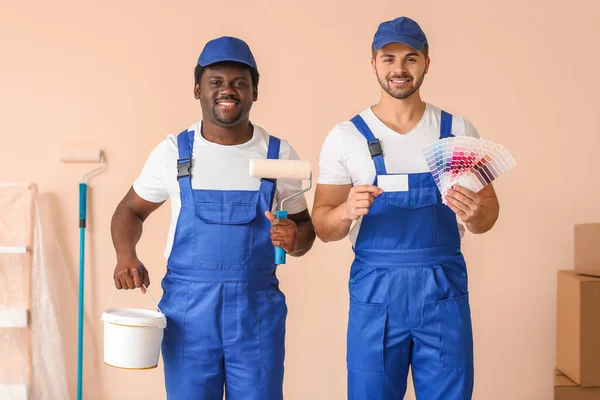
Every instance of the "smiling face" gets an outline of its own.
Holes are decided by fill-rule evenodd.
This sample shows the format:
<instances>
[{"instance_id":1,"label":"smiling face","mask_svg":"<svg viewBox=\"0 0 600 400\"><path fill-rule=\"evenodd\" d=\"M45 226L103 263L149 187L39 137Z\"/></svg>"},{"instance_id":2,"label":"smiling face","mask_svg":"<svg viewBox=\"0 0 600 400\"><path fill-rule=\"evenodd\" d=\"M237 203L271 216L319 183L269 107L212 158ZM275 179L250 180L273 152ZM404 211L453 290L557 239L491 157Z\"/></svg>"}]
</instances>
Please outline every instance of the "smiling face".
<instances>
[{"instance_id":1,"label":"smiling face","mask_svg":"<svg viewBox=\"0 0 600 400\"><path fill-rule=\"evenodd\" d=\"M372 67L383 90L392 97L396 99L406 99L418 91L424 80L424 76L428 71L430 60L423 52L414 49L402 43L390 43L373 54Z\"/></svg>"},{"instance_id":2,"label":"smiling face","mask_svg":"<svg viewBox=\"0 0 600 400\"><path fill-rule=\"evenodd\" d=\"M239 63L223 62L210 65L205 68L200 78L200 82L196 82L194 90L195 96L200 101L203 114L203 118L218 126L225 127L230 127L240 123L247 124L249 120L249 115L253 102L257 100L258 90L253 81L249 68Z\"/></svg>"}]
</instances>

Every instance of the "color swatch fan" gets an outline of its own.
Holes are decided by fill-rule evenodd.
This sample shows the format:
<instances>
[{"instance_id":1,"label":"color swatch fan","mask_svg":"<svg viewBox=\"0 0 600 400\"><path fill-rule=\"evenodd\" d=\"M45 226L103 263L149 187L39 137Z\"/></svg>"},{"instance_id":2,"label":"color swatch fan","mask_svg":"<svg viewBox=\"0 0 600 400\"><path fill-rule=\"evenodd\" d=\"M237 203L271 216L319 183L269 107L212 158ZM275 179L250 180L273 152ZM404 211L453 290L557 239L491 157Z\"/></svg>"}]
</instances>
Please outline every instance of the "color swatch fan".
<instances>
[{"instance_id":1,"label":"color swatch fan","mask_svg":"<svg viewBox=\"0 0 600 400\"><path fill-rule=\"evenodd\" d=\"M505 148L499 144L487 140L461 136L462 137L452 137L439 140L423 148L424 155L430 170L443 198L448 190L455 184L462 186L475 192L479 191L515 165L515 161Z\"/></svg>"}]
</instances>

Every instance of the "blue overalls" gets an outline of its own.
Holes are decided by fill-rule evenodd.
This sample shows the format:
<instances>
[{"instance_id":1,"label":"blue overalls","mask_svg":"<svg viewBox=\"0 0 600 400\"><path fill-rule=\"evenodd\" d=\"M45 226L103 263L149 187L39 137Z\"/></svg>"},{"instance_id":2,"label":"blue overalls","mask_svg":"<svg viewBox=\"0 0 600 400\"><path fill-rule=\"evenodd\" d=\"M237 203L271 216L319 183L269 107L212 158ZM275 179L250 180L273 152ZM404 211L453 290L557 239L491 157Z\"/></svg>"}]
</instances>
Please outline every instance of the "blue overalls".
<instances>
[{"instance_id":1,"label":"blue overalls","mask_svg":"<svg viewBox=\"0 0 600 400\"><path fill-rule=\"evenodd\" d=\"M226 190L196 190L191 187L190 165L195 131L185 131L178 135L179 156L178 165L178 177L181 193L181 207L166 274L162 281L164 293L159 306L168 318L162 346L167 396L168 400L222 400L224 386L228 400L282 400L285 323L287 312L284 294L279 290L274 261L274 249L270 237L271 222L264 216L264 211L271 211L276 187L275 181L262 179L259 191ZM278 159L280 139L270 136L267 159ZM215 173L211 171L196 171L196 173Z\"/></svg>"},{"instance_id":2,"label":"blue overalls","mask_svg":"<svg viewBox=\"0 0 600 400\"><path fill-rule=\"evenodd\" d=\"M352 400L394 400L403 398L406 390L408 370L411 366L417 400L460 400L471 399L473 384L473 349L466 265L460 249L460 238L455 214L441 202L441 196L430 173L408 174L409 191L388 192L376 197L368 213L363 218L354 248L355 254L349 281L350 305L347 341L348 398ZM368 142L378 176L387 174L379 142L361 117L357 116L351 120ZM451 137L452 115L442 111L440 138Z\"/></svg>"}]
</instances>

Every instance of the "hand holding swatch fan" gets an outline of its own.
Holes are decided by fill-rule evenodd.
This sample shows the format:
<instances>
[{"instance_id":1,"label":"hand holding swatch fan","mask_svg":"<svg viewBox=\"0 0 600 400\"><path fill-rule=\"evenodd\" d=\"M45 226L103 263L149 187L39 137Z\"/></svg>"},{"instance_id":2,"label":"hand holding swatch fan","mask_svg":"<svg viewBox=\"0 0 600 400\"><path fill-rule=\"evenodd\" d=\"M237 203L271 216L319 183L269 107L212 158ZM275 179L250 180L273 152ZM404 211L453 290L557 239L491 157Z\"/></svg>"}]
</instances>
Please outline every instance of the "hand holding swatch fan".
<instances>
[{"instance_id":1,"label":"hand holding swatch fan","mask_svg":"<svg viewBox=\"0 0 600 400\"><path fill-rule=\"evenodd\" d=\"M429 168L440 191L443 199L447 192L453 185L457 184L474 192L478 192L505 172L515 165L515 161L503 146L490 141L468 137L452 137L439 140L422 149Z\"/></svg>"}]
</instances>

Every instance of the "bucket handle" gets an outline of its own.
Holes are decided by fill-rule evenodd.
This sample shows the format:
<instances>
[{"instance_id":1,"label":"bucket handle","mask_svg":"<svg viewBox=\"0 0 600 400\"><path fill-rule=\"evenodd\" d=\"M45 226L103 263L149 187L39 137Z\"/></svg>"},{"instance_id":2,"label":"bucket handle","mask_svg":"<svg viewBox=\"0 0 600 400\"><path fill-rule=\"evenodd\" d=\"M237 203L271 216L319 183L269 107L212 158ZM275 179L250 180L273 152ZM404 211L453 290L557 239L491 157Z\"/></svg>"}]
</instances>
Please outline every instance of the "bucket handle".
<instances>
[{"instance_id":1,"label":"bucket handle","mask_svg":"<svg viewBox=\"0 0 600 400\"><path fill-rule=\"evenodd\" d=\"M160 309L157 303L151 293L145 285L142 286L146 289L146 291L150 296L157 309L160 313L164 315ZM104 309L104 311L106 311L108 307L119 290L120 289L115 289L115 290L109 300Z\"/></svg>"}]
</instances>

